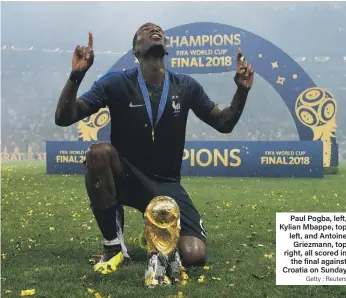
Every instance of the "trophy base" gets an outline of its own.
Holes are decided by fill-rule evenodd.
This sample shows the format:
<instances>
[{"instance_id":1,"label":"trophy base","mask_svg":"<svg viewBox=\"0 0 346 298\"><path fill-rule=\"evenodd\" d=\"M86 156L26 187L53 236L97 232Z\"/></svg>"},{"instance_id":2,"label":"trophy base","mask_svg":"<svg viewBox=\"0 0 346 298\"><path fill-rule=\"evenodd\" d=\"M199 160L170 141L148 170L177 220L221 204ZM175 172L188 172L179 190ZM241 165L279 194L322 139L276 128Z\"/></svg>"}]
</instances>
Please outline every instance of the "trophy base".
<instances>
[{"instance_id":1,"label":"trophy base","mask_svg":"<svg viewBox=\"0 0 346 298\"><path fill-rule=\"evenodd\" d=\"M160 253L150 253L148 257L148 265L147 269L145 273L145 286L149 288L154 288L158 286L167 285L174 285L179 283L183 280L185 280L184 285L188 277L183 266L182 268L180 256L177 250L175 250L167 255Z\"/></svg>"}]
</instances>

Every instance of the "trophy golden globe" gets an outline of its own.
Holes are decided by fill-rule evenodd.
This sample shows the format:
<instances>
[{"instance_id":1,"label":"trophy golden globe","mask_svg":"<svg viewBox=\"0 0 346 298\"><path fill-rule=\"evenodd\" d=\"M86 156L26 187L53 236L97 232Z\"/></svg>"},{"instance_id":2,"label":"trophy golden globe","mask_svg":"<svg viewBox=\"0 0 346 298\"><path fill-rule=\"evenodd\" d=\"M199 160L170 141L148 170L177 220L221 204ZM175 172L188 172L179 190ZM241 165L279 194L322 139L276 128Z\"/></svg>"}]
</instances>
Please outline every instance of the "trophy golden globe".
<instances>
[{"instance_id":1,"label":"trophy golden globe","mask_svg":"<svg viewBox=\"0 0 346 298\"><path fill-rule=\"evenodd\" d=\"M177 250L177 244L180 233L180 211L178 206L174 199L166 196L157 196L148 205L144 214L144 232L146 240L146 244L148 255L148 260L147 269L145 273L145 285L150 288L164 284L173 284L179 281L182 268L180 256Z\"/></svg>"}]
</instances>

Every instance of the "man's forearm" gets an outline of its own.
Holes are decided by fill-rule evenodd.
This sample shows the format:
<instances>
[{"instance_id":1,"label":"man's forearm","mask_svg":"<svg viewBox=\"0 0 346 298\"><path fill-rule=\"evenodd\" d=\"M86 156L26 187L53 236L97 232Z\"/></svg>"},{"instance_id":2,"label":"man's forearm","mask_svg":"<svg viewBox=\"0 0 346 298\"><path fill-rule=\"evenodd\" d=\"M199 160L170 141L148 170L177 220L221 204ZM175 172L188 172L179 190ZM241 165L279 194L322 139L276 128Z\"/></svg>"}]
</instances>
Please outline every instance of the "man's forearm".
<instances>
[{"instance_id":1,"label":"man's forearm","mask_svg":"<svg viewBox=\"0 0 346 298\"><path fill-rule=\"evenodd\" d=\"M221 113L219 117L218 118L217 125L216 129L220 132L225 133L229 133L232 131L239 120L244 109L248 94L248 90L242 88L238 88L236 92L230 105L226 108L220 111Z\"/></svg>"},{"instance_id":2,"label":"man's forearm","mask_svg":"<svg viewBox=\"0 0 346 298\"><path fill-rule=\"evenodd\" d=\"M77 117L76 113L77 109L77 94L79 85L83 77L82 75L76 79L72 74L64 86L64 87L61 93L56 110L55 117L55 121L56 125L61 126L68 126L74 123Z\"/></svg>"}]
</instances>

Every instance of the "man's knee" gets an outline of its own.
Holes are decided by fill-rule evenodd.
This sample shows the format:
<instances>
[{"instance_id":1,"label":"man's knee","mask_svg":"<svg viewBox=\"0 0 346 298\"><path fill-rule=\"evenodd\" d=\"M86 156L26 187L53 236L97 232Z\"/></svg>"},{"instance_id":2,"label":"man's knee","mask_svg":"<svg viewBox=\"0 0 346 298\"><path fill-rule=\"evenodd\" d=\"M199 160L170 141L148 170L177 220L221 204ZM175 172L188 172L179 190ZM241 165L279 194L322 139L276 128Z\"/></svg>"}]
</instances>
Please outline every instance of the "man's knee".
<instances>
[{"instance_id":1,"label":"man's knee","mask_svg":"<svg viewBox=\"0 0 346 298\"><path fill-rule=\"evenodd\" d=\"M196 237L190 236L181 236L179 242L179 249L181 256L182 262L185 267L198 266L202 266L206 263L207 259L207 251L206 244L201 240Z\"/></svg>"},{"instance_id":2,"label":"man's knee","mask_svg":"<svg viewBox=\"0 0 346 298\"><path fill-rule=\"evenodd\" d=\"M88 169L95 170L99 170L103 168L111 166L114 173L120 171L120 163L119 156L117 151L111 144L107 143L97 143L91 145L88 150L86 154L86 165Z\"/></svg>"},{"instance_id":3,"label":"man's knee","mask_svg":"<svg viewBox=\"0 0 346 298\"><path fill-rule=\"evenodd\" d=\"M117 154L117 152L115 148L110 144L106 143L95 143L97 144L92 144L89 148L86 154L86 160L87 164L99 164L99 162L105 161L105 162L110 159L111 155Z\"/></svg>"}]
</instances>

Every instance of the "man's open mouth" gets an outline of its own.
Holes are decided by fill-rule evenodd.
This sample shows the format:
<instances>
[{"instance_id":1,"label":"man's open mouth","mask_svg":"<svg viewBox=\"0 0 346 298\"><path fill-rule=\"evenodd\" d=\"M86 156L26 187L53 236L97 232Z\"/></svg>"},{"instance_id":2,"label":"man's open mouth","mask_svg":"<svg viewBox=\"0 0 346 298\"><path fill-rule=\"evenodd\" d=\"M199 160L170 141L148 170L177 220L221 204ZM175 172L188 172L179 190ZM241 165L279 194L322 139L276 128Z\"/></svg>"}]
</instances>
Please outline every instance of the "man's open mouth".
<instances>
[{"instance_id":1,"label":"man's open mouth","mask_svg":"<svg viewBox=\"0 0 346 298\"><path fill-rule=\"evenodd\" d=\"M155 33L151 35L150 38L151 39L157 40L161 40L162 38L162 36L160 34L156 33Z\"/></svg>"}]
</instances>

